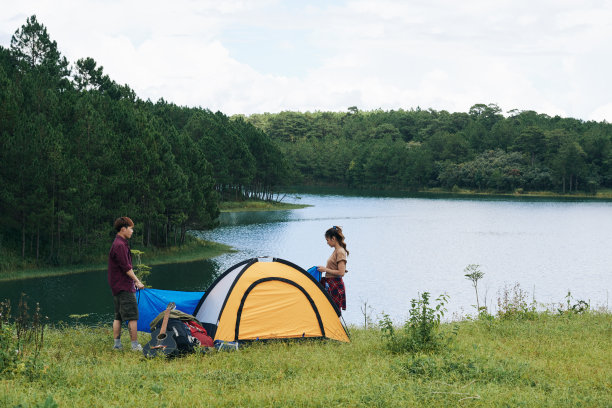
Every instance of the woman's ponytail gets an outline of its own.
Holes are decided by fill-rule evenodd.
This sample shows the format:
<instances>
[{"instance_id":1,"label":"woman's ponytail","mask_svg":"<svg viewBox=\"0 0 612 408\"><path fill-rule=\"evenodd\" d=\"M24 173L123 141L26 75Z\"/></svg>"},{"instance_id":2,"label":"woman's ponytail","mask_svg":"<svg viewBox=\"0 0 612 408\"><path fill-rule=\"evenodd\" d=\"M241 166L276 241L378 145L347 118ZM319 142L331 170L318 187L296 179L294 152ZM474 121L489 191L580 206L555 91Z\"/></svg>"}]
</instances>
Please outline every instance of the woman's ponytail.
<instances>
[{"instance_id":1,"label":"woman's ponytail","mask_svg":"<svg viewBox=\"0 0 612 408\"><path fill-rule=\"evenodd\" d=\"M333 226L333 227L329 229L325 232L325 236L326 238L330 238L334 237L340 245L342 247L343 247L347 254L348 256L349 252L345 242L345 238L342 232L342 228L338 226Z\"/></svg>"}]
</instances>

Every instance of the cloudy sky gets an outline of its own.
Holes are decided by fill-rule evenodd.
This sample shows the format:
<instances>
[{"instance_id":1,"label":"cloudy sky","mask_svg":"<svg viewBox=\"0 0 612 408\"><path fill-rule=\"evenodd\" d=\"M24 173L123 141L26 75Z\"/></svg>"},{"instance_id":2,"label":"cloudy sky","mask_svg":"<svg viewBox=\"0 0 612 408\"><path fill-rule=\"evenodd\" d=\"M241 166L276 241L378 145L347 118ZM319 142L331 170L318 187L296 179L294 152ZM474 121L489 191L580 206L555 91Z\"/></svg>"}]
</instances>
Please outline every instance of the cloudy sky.
<instances>
[{"instance_id":1,"label":"cloudy sky","mask_svg":"<svg viewBox=\"0 0 612 408\"><path fill-rule=\"evenodd\" d=\"M110 0L50 1L23 0L3 3L0 15L0 46L9 47L11 35L33 14L44 24L68 61L92 56L114 81L131 86L141 98L155 101L162 97L179 105L199 106L228 114L320 110L345 111L352 105L362 110L416 108L467 112L474 103L496 103L505 113L514 109L592 120L612 120L612 1L571 0L487 0L469 1L444 0L322 1L228 0L120 1Z\"/></svg>"}]
</instances>

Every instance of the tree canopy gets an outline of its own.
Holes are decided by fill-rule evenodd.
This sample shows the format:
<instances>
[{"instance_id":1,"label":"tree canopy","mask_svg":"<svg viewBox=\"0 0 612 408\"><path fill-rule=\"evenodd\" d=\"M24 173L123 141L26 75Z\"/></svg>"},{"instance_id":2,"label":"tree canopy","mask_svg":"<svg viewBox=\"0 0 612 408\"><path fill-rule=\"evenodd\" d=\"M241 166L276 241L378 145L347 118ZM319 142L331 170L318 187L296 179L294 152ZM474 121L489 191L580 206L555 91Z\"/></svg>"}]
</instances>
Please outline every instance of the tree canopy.
<instances>
[{"instance_id":1,"label":"tree canopy","mask_svg":"<svg viewBox=\"0 0 612 408\"><path fill-rule=\"evenodd\" d=\"M428 188L463 188L481 191L504 192L545 190L566 193L580 190L594 193L598 188L612 188L612 125L605 122L583 121L570 118L552 117L531 111L513 111L505 118L496 104L476 104L466 113L416 109L383 111L360 111L355 105L346 112L289 112L257 114L248 117L247 121L268 134L277 142L293 168L289 182L293 184L333 185L372 189L421 190Z\"/></svg>"},{"instance_id":2,"label":"tree canopy","mask_svg":"<svg viewBox=\"0 0 612 408\"><path fill-rule=\"evenodd\" d=\"M188 229L203 229L215 225L219 213L218 202L226 198L241 199L254 196L270 200L285 171L286 165L275 142L265 133L241 119L234 120L221 113L199 108L180 107L162 100L155 103L141 100L128 85L120 85L106 75L102 66L91 58L82 58L72 65L63 56L43 25L32 15L12 38L10 48L0 47L0 228L0 251L11 250L22 258L51 265L85 262L91 254L105 253L113 236L112 225L115 218L128 215L138 224L136 241L143 246L167 246L181 244Z\"/></svg>"}]
</instances>

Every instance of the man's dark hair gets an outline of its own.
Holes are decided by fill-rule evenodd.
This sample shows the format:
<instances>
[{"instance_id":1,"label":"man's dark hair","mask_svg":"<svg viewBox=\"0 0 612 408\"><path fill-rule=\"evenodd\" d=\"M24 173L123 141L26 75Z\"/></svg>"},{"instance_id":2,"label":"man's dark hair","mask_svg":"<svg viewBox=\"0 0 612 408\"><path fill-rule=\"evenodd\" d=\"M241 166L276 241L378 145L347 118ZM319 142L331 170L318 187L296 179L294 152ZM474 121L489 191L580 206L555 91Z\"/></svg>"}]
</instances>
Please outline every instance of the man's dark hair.
<instances>
[{"instance_id":1,"label":"man's dark hair","mask_svg":"<svg viewBox=\"0 0 612 408\"><path fill-rule=\"evenodd\" d=\"M133 227L134 225L133 221L128 217L120 217L115 220L114 225L114 229L118 232L124 227Z\"/></svg>"}]
</instances>

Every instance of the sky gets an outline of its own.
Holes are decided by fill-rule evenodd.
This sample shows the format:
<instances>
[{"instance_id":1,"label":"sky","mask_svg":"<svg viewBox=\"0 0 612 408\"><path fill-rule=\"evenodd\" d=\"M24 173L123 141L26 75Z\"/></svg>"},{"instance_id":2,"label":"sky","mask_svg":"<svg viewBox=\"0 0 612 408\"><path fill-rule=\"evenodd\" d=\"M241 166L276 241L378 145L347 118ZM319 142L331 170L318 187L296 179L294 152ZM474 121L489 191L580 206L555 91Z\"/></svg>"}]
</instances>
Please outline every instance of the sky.
<instances>
[{"instance_id":1,"label":"sky","mask_svg":"<svg viewBox=\"0 0 612 408\"><path fill-rule=\"evenodd\" d=\"M505 115L515 109L587 120L612 121L612 1L583 0L472 0L288 1L266 0L144 0L17 1L1 0L0 45L9 48L12 35L33 15L45 26L61 52L71 63L91 56L115 82L129 85L141 99L164 100L184 106L201 107L231 115L289 111L345 111L354 105L361 110L432 109L466 113L474 104L497 104Z\"/></svg>"}]
</instances>

